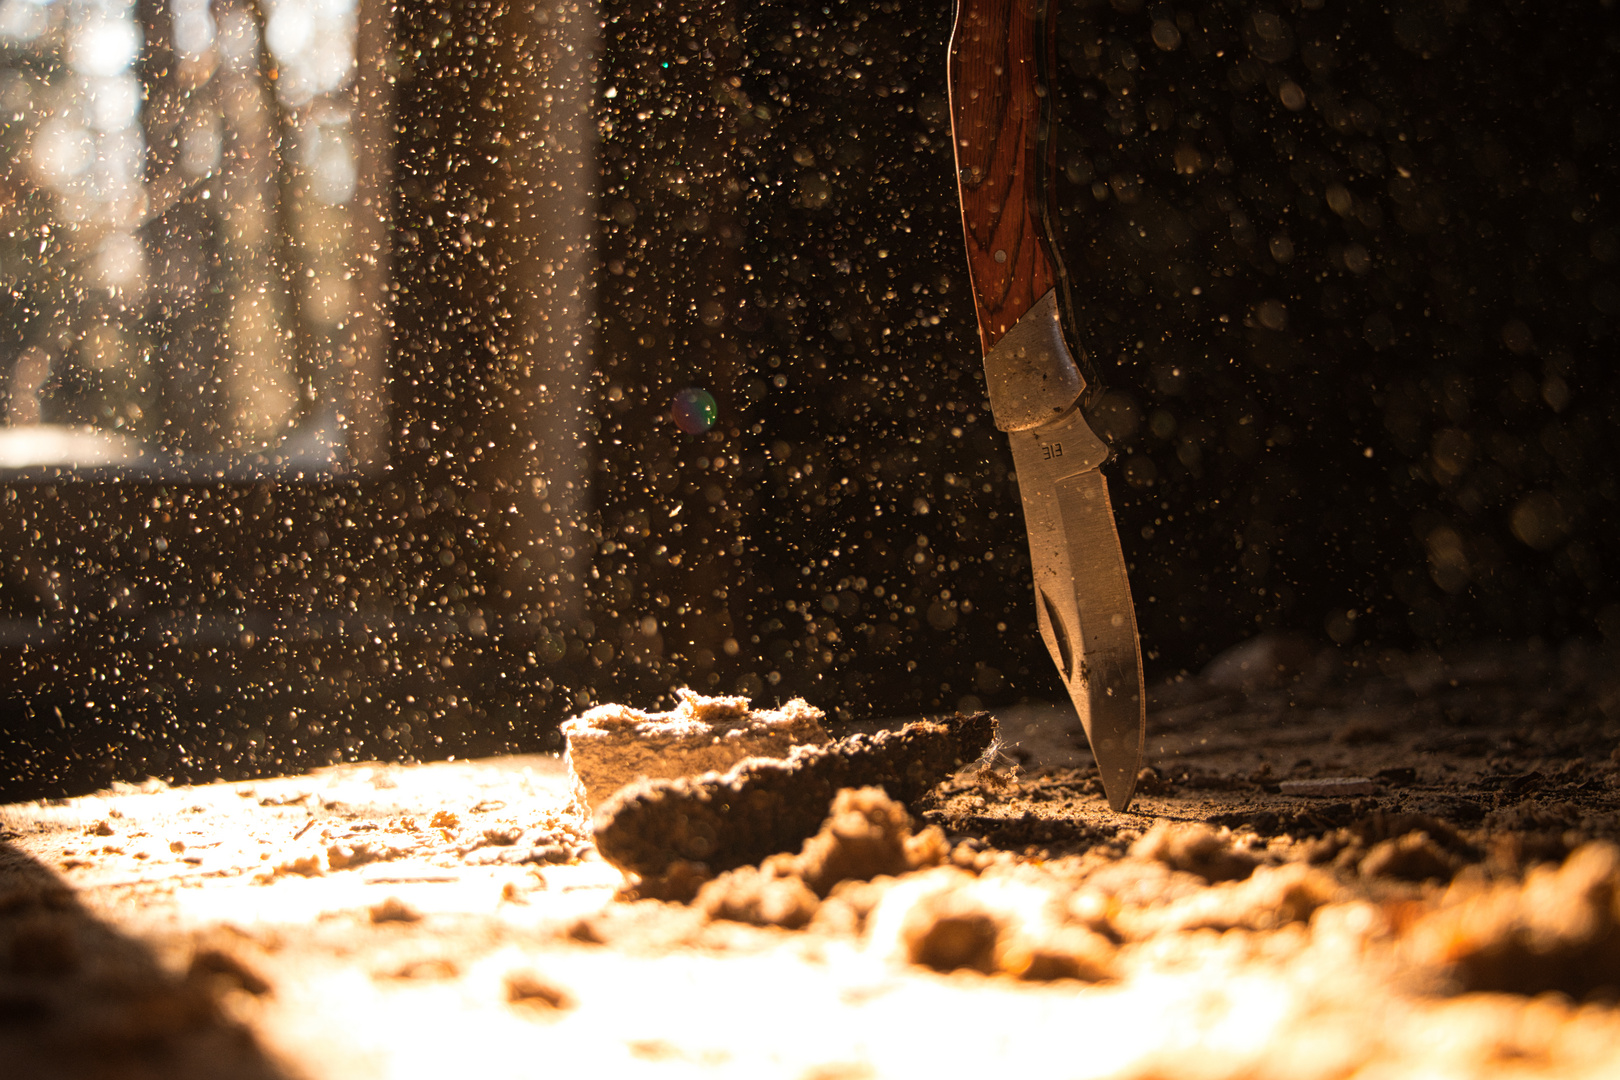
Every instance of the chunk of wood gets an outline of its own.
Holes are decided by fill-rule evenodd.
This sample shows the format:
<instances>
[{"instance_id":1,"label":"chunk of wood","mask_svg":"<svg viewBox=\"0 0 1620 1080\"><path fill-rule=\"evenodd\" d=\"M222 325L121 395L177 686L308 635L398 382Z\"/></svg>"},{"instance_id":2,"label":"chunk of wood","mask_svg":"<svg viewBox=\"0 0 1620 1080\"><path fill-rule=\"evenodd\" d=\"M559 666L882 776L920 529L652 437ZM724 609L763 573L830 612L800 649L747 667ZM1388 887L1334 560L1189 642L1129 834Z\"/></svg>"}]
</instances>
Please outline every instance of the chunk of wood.
<instances>
[{"instance_id":1,"label":"chunk of wood","mask_svg":"<svg viewBox=\"0 0 1620 1080\"><path fill-rule=\"evenodd\" d=\"M895 731L853 735L827 746L796 746L784 760L744 760L723 773L639 782L614 794L595 812L594 833L599 852L613 865L649 880L674 872L706 876L757 862L774 853L795 850L822 825L835 794L842 788L880 786L901 803L913 803L965 764L977 758L996 735L995 719L985 712L912 722Z\"/></svg>"},{"instance_id":2,"label":"chunk of wood","mask_svg":"<svg viewBox=\"0 0 1620 1080\"><path fill-rule=\"evenodd\" d=\"M723 771L749 757L784 758L794 746L829 742L822 711L797 698L774 710L752 710L748 697L708 697L680 688L676 708L666 713L648 713L621 705L601 705L560 725L567 742L566 761L580 786L576 794L593 811L621 788L637 781Z\"/></svg>"},{"instance_id":3,"label":"chunk of wood","mask_svg":"<svg viewBox=\"0 0 1620 1080\"><path fill-rule=\"evenodd\" d=\"M1313 797L1338 797L1373 794L1376 784L1371 778L1357 776L1282 781L1280 785L1280 794Z\"/></svg>"}]
</instances>

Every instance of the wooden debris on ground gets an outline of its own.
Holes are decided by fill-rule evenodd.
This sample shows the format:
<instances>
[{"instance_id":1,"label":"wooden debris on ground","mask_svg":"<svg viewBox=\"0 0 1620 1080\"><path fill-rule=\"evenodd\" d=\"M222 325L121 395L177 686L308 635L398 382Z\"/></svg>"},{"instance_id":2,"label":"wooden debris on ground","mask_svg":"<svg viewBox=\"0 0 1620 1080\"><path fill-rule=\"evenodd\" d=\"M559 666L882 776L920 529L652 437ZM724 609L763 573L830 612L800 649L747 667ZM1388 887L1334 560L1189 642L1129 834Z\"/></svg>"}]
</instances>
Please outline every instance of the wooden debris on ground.
<instances>
[{"instance_id":1,"label":"wooden debris on ground","mask_svg":"<svg viewBox=\"0 0 1620 1080\"><path fill-rule=\"evenodd\" d=\"M689 897L698 885L717 873L795 849L819 829L839 789L878 786L903 803L912 803L975 758L995 739L995 720L986 712L911 722L896 731L852 735L828 746L795 748L786 759L749 759L725 772L643 782L621 790L598 809L593 825L598 851L612 864L641 878L646 892Z\"/></svg>"}]
</instances>

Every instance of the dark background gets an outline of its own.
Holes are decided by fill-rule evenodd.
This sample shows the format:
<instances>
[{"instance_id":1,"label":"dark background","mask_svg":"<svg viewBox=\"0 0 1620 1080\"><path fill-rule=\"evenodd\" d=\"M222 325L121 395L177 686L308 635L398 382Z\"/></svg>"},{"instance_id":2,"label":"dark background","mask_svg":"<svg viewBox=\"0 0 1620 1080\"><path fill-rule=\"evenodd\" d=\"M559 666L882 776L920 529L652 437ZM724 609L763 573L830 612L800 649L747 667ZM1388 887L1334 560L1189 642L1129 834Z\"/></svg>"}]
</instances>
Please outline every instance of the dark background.
<instances>
[{"instance_id":1,"label":"dark background","mask_svg":"<svg viewBox=\"0 0 1620 1080\"><path fill-rule=\"evenodd\" d=\"M525 300L546 288L530 221L547 161L530 131L550 75L532 60L536 5L410 4L399 11L392 460L386 476L315 486L10 485L0 506L9 679L0 694L0 797L55 795L152 774L178 782L291 771L342 759L448 756L555 747L555 723L595 700L667 705L674 686L808 699L845 719L1063 696L1034 631L1022 528L1006 450L987 413L954 192L943 71L951 14L892 3L686 7L608 0L600 55L595 322L580 437L532 437L548 392L520 358ZM1112 389L1098 417L1118 451L1109 469L1151 679L1197 669L1222 648L1272 628L1347 650L1442 647L1497 638L1593 636L1616 630L1613 434L1616 285L1616 18L1604 4L1437 3L1391 14L1378 5L1066 5L1060 23L1058 206L1086 344ZM538 500L532 480L584 455L589 500L566 515ZM689 386L713 392L718 422L694 435L671 422L671 400Z\"/></svg>"},{"instance_id":2,"label":"dark background","mask_svg":"<svg viewBox=\"0 0 1620 1080\"><path fill-rule=\"evenodd\" d=\"M1615 19L1602 5L1435 4L1393 14L1376 5L1143 5L1065 4L1060 24L1060 238L1081 312L1079 335L1115 391L1101 415L1119 457L1109 468L1151 676L1197 668L1222 648L1265 629L1297 631L1324 644L1413 648L1500 637L1593 635L1615 622L1613 430L1616 294ZM1034 636L1005 453L985 414L953 197L944 101L937 71L949 30L946 17L919 25L911 8L840 7L823 16L767 6L743 24L755 48L742 83L777 119L739 138L754 196L751 287L766 318L750 351L758 379L789 378L759 406L767 430L753 442L777 514L761 537L754 596L787 601L864 647L804 689L837 677L851 698L950 706L965 692L993 702L1012 692L1059 697ZM864 577L874 586L847 612L846 582ZM817 465L816 481L792 478L799 460Z\"/></svg>"}]
</instances>

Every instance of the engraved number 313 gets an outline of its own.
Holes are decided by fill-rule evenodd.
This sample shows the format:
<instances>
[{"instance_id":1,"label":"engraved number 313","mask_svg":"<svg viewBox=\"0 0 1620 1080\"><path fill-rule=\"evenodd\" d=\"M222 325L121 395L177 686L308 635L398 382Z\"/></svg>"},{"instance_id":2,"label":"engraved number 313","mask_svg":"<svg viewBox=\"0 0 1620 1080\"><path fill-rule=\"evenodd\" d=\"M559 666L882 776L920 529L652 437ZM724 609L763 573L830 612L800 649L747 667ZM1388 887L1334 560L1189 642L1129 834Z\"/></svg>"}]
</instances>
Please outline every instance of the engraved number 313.
<instances>
[{"instance_id":1,"label":"engraved number 313","mask_svg":"<svg viewBox=\"0 0 1620 1080\"><path fill-rule=\"evenodd\" d=\"M1041 445L1043 460L1050 460L1062 457L1063 453L1062 444L1057 442L1048 443L1044 442Z\"/></svg>"}]
</instances>

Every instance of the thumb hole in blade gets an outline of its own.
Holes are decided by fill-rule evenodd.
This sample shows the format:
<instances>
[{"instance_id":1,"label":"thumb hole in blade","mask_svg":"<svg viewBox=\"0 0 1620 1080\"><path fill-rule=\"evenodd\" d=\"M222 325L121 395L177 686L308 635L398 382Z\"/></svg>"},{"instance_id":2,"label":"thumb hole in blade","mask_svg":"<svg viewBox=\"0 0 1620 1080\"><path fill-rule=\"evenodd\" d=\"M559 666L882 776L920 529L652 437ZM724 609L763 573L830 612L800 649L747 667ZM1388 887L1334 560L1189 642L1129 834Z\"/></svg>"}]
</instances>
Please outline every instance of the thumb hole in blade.
<instances>
[{"instance_id":1,"label":"thumb hole in blade","mask_svg":"<svg viewBox=\"0 0 1620 1080\"><path fill-rule=\"evenodd\" d=\"M1044 613L1052 631L1052 637L1058 647L1060 671L1066 682L1072 680L1074 675L1073 663L1074 651L1068 635L1068 630L1060 616L1056 606L1043 589L1039 593Z\"/></svg>"}]
</instances>

